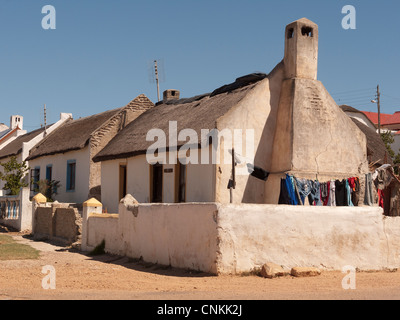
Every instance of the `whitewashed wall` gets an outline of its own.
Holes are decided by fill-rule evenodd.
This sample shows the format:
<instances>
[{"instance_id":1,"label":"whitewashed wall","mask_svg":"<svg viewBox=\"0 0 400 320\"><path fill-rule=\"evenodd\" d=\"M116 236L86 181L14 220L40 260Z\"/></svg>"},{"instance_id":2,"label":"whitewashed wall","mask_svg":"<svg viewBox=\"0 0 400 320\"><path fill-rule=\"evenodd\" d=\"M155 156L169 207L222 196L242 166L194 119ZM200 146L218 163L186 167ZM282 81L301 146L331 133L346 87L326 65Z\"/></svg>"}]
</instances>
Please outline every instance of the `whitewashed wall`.
<instances>
[{"instance_id":1,"label":"whitewashed wall","mask_svg":"<svg viewBox=\"0 0 400 320\"><path fill-rule=\"evenodd\" d=\"M107 212L114 213L118 213L119 195L119 167L122 163L127 165L127 192L132 195L140 203L150 203L150 165L146 158L145 154L127 159L121 159L105 161L101 162L102 192L102 201L104 208L107 208ZM215 165L209 164L188 164L186 176L186 202L213 202L215 198ZM166 164L163 169L172 169L173 172L163 172L163 203L175 203L175 165Z\"/></svg>"},{"instance_id":2,"label":"whitewashed wall","mask_svg":"<svg viewBox=\"0 0 400 320\"><path fill-rule=\"evenodd\" d=\"M58 189L58 193L55 197L56 201L70 203L82 203L88 199L89 191L89 172L90 168L89 153L88 147L83 148L85 149L65 153L42 157L29 161L29 165L31 169L38 167L40 167L40 180L46 179L46 165L52 165L52 179L60 182L60 186ZM67 160L76 160L76 186L75 191L67 191Z\"/></svg>"},{"instance_id":3,"label":"whitewashed wall","mask_svg":"<svg viewBox=\"0 0 400 320\"><path fill-rule=\"evenodd\" d=\"M348 265L364 270L377 270L400 267L400 219L383 217L381 207L318 207L255 205L248 204L234 205L188 203L190 204L147 204L139 205L136 211L131 207L120 204L119 215L97 215L89 217L88 222L84 219L82 228L87 228L87 250L93 248L105 238L107 252L137 258L142 257L144 261L203 271L215 274L232 274L251 271L267 262L274 262L288 269L298 266L311 266L329 270L339 270Z\"/></svg>"},{"instance_id":4,"label":"whitewashed wall","mask_svg":"<svg viewBox=\"0 0 400 320\"><path fill-rule=\"evenodd\" d=\"M144 261L183 268L187 268L195 270L201 270L212 273L216 273L217 239L217 229L216 218L217 206L213 204L145 204L140 206L137 217L127 208L122 204L118 215L95 215L89 216L88 221L83 222L83 229L87 228L87 239L82 238L83 248L89 251L105 240L107 252L137 258L141 257Z\"/></svg>"},{"instance_id":5,"label":"whitewashed wall","mask_svg":"<svg viewBox=\"0 0 400 320\"><path fill-rule=\"evenodd\" d=\"M259 205L219 205L218 224L220 228L221 253L218 264L219 272L224 273L242 272L256 267L260 267L267 261L273 262L283 266L288 269L298 266L311 266L325 269L340 270L345 266L350 265L363 270L379 270L385 268L400 267L399 255L400 251L400 219L383 217L381 208L373 207L314 207Z\"/></svg>"}]
</instances>

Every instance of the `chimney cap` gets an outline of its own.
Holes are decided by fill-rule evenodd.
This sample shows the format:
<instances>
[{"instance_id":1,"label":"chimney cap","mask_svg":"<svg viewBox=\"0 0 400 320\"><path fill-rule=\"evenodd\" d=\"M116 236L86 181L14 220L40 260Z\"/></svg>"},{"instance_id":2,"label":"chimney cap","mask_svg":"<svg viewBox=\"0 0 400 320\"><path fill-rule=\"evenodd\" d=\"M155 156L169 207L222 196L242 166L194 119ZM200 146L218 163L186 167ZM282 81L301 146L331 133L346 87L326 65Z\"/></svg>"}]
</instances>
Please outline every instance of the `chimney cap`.
<instances>
[{"instance_id":1,"label":"chimney cap","mask_svg":"<svg viewBox=\"0 0 400 320\"><path fill-rule=\"evenodd\" d=\"M163 102L165 102L169 100L179 100L180 98L180 91L175 89L168 89L163 92Z\"/></svg>"}]
</instances>

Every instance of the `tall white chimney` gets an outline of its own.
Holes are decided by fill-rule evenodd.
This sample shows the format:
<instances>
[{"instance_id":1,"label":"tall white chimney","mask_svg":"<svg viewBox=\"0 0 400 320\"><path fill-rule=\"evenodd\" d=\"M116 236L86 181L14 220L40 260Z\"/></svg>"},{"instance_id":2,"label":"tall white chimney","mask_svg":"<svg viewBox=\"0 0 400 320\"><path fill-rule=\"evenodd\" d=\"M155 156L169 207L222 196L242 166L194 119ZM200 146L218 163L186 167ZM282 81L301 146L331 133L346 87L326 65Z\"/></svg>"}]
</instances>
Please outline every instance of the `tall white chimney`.
<instances>
[{"instance_id":1,"label":"tall white chimney","mask_svg":"<svg viewBox=\"0 0 400 320\"><path fill-rule=\"evenodd\" d=\"M10 119L10 130L13 130L18 127L21 130L23 130L23 117L18 115L12 115Z\"/></svg>"}]
</instances>

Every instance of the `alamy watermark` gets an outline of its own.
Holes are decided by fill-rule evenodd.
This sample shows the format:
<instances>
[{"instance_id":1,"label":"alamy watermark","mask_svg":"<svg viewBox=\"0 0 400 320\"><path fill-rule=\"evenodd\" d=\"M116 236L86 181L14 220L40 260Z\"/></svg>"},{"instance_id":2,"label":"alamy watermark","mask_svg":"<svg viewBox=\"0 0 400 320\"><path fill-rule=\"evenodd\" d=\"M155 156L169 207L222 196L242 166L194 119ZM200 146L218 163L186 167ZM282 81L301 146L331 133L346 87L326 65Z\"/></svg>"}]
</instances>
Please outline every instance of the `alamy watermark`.
<instances>
[{"instance_id":1,"label":"alamy watermark","mask_svg":"<svg viewBox=\"0 0 400 320\"><path fill-rule=\"evenodd\" d=\"M146 156L147 162L153 164L176 164L179 162L183 164L228 164L232 165L232 161L237 166L236 175L250 175L254 170L255 140L255 133L254 129L224 129L220 131L217 129L200 129L200 139L197 131L193 129L183 129L178 132L177 125L177 121L169 121L168 134L160 129L151 129L147 134L146 141L151 142L155 142L147 149Z\"/></svg>"},{"instance_id":2,"label":"alamy watermark","mask_svg":"<svg viewBox=\"0 0 400 320\"><path fill-rule=\"evenodd\" d=\"M345 290L355 290L356 288L356 268L355 268L352 266L344 266L342 269L342 273L346 274L342 281L342 288Z\"/></svg>"},{"instance_id":3,"label":"alamy watermark","mask_svg":"<svg viewBox=\"0 0 400 320\"><path fill-rule=\"evenodd\" d=\"M356 28L356 9L354 6L350 5L347 5L342 8L342 14L346 14L345 15L342 20L342 28L346 30L353 29L351 30L355 30Z\"/></svg>"},{"instance_id":4,"label":"alamy watermark","mask_svg":"<svg viewBox=\"0 0 400 320\"><path fill-rule=\"evenodd\" d=\"M50 30L48 29L55 30L56 28L56 10L54 6L50 5L44 5L42 9L42 14L46 14L42 19L41 24L43 29L46 30Z\"/></svg>"},{"instance_id":5,"label":"alamy watermark","mask_svg":"<svg viewBox=\"0 0 400 320\"><path fill-rule=\"evenodd\" d=\"M47 265L42 268L42 274L43 274L47 275L42 279L42 288L46 290L50 290L48 289L55 290L56 288L56 271L54 267L55 266Z\"/></svg>"},{"instance_id":6,"label":"alamy watermark","mask_svg":"<svg viewBox=\"0 0 400 320\"><path fill-rule=\"evenodd\" d=\"M50 5L46 5L42 7L42 14L46 15L42 18L41 25L44 30L56 30L56 10L54 6ZM345 15L342 20L341 24L343 29L348 30L350 29L355 30L356 28L356 8L352 5L344 5L341 13Z\"/></svg>"}]
</instances>

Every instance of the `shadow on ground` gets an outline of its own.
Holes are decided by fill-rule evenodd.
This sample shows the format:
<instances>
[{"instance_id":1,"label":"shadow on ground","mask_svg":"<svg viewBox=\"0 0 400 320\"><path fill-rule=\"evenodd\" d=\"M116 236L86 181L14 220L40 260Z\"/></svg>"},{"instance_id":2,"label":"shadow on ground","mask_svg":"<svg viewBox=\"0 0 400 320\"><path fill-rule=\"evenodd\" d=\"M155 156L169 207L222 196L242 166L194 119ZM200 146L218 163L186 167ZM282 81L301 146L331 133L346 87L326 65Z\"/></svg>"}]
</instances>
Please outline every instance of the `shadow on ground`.
<instances>
[{"instance_id":1,"label":"shadow on ground","mask_svg":"<svg viewBox=\"0 0 400 320\"><path fill-rule=\"evenodd\" d=\"M96 255L92 255L88 252L84 252L80 250L80 244L76 243L71 246L59 242L46 239L37 240L33 239L33 235L30 233L20 233L4 226L0 226L0 233L12 235L18 235L33 242L45 242L58 248L53 249L56 252L68 252L85 256L88 260L92 260L108 264L112 264L120 266L140 272L149 273L166 276L177 277L214 277L216 275L195 270L176 268L169 265L163 265L154 263L150 263L143 260L142 257L138 258L132 258L123 256L119 256L106 253Z\"/></svg>"}]
</instances>

